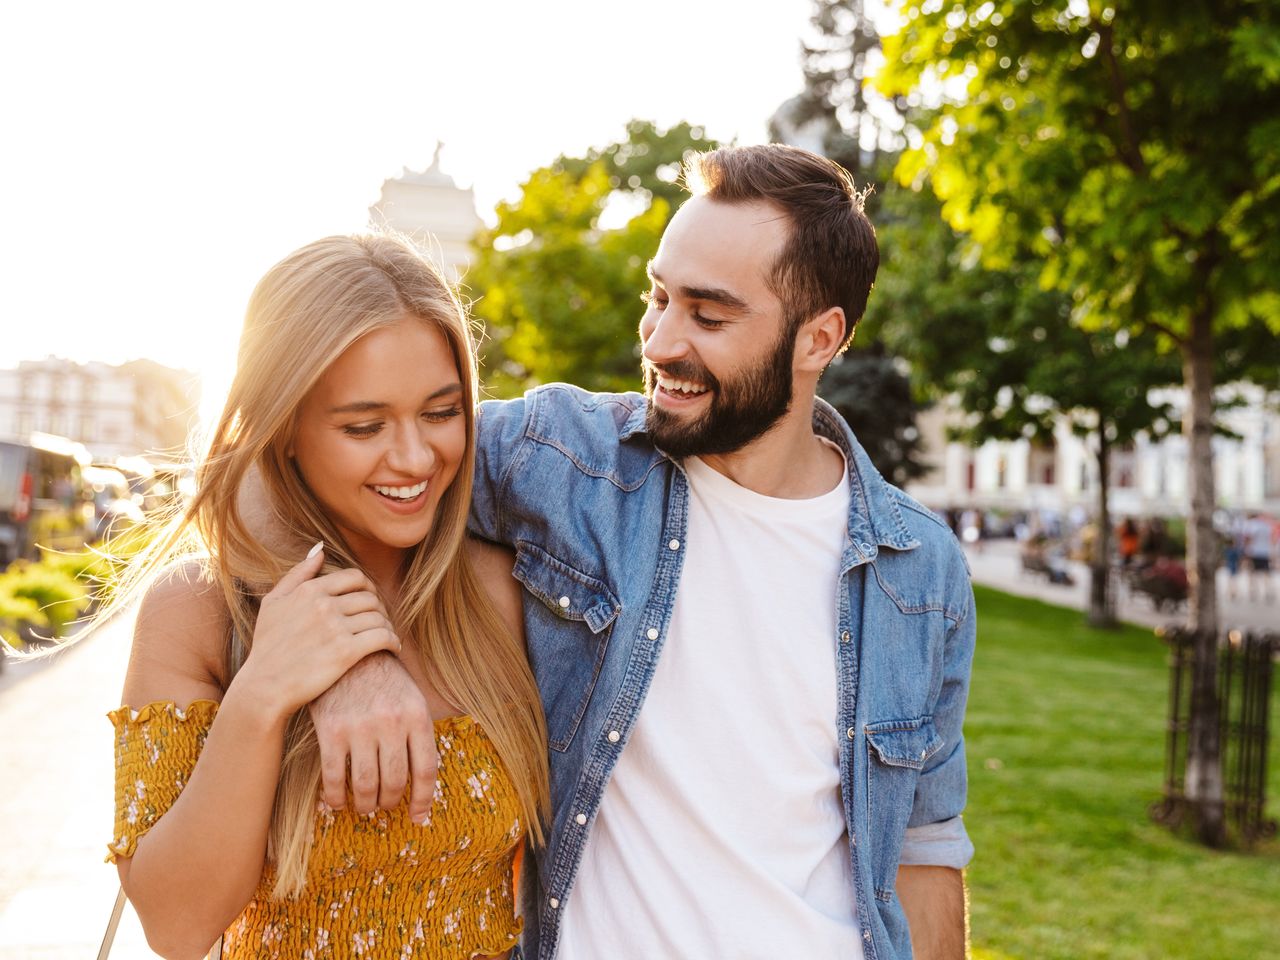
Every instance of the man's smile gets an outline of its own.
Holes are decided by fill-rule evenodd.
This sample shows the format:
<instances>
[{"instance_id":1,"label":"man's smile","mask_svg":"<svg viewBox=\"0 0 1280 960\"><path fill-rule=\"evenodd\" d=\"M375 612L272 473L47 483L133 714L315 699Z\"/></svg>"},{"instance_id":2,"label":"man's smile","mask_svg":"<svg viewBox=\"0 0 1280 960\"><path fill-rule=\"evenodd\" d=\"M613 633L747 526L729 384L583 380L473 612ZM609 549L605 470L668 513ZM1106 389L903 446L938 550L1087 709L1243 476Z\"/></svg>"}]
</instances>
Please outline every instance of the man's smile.
<instances>
[{"instance_id":1,"label":"man's smile","mask_svg":"<svg viewBox=\"0 0 1280 960\"><path fill-rule=\"evenodd\" d=\"M679 395L695 395L705 393L709 388L703 384L688 380L679 380L659 373L656 378L659 387L668 393Z\"/></svg>"}]
</instances>

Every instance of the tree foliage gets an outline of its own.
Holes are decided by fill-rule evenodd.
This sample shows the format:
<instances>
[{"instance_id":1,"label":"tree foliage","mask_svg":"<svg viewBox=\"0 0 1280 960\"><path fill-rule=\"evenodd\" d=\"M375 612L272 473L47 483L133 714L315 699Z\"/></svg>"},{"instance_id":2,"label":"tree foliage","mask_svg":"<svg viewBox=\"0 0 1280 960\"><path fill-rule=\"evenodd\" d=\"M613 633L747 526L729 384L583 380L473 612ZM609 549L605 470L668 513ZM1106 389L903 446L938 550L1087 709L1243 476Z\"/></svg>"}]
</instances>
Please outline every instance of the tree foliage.
<instances>
[{"instance_id":1,"label":"tree foliage","mask_svg":"<svg viewBox=\"0 0 1280 960\"><path fill-rule=\"evenodd\" d=\"M922 405L913 394L910 378L880 344L868 348L848 351L833 362L823 374L817 392L838 411L850 426L879 472L892 483L900 486L926 473L922 439L916 427L916 417Z\"/></svg>"},{"instance_id":2,"label":"tree foliage","mask_svg":"<svg viewBox=\"0 0 1280 960\"><path fill-rule=\"evenodd\" d=\"M1208 301L1220 326L1245 326L1259 320L1280 334L1280 296L1274 288L1280 253L1269 240L1280 225L1280 88L1266 50L1280 64L1280 33L1273 3L1238 0L1176 4L1141 2L1115 8L1096 0L1006 0L1000 3L926 3L900 3L906 27L885 41L888 63L878 82L883 90L898 95L937 81L949 92L898 165L902 182L929 180L951 225L973 237L987 262L1001 266L1025 251L1043 260L1042 283L1073 294L1077 318L1090 326L1143 326L1162 331L1175 343L1188 339L1196 306Z\"/></svg>"},{"instance_id":3,"label":"tree foliage","mask_svg":"<svg viewBox=\"0 0 1280 960\"><path fill-rule=\"evenodd\" d=\"M892 143L893 131L881 128L887 112L878 116L871 103L878 97L874 89L865 84L870 72L870 60L880 47L880 39L874 25L865 14L864 0L813 0L812 33L802 44L801 64L804 78L803 91L784 106L771 125L772 139L779 139L781 119L798 128L813 124L821 141L821 154L844 166L859 181L883 182L892 167L885 163L884 147L890 155L896 151Z\"/></svg>"},{"instance_id":4,"label":"tree foliage","mask_svg":"<svg viewBox=\"0 0 1280 960\"><path fill-rule=\"evenodd\" d=\"M1222 839L1222 790L1216 723L1216 549L1211 441L1215 383L1265 371L1280 365L1279 247L1272 241L1280 221L1280 15L1273 0L1199 0L1193 4L1138 0L1122 6L1107 0L904 0L896 5L902 30L885 41L886 66L877 83L888 96L936 96L938 107L914 130L897 170L900 182L932 187L951 226L969 236L986 266L1002 269L1035 260L1038 285L1070 297L1073 324L1114 337L1153 338L1178 354L1187 396L1190 617L1197 632L1187 786L1204 839L1217 843ZM1239 368L1223 370L1228 353L1239 358Z\"/></svg>"},{"instance_id":5,"label":"tree foliage","mask_svg":"<svg viewBox=\"0 0 1280 960\"><path fill-rule=\"evenodd\" d=\"M1103 428L1110 443L1128 444L1142 433L1161 433L1174 415L1167 405L1153 400L1151 390L1177 381L1180 371L1176 358L1156 351L1153 335L1134 336L1126 332L1085 331L1071 323L1071 298L1038 284L1038 263L1024 259L997 270L975 263L968 244L942 220L932 194L899 188L885 204L881 241L884 263L876 310L868 319L874 331L912 364L918 383L932 394L951 397L967 416L955 436L977 444L989 440L1050 439L1063 419L1083 438Z\"/></svg>"},{"instance_id":6,"label":"tree foliage","mask_svg":"<svg viewBox=\"0 0 1280 960\"><path fill-rule=\"evenodd\" d=\"M490 394L511 397L540 382L566 381L594 390L633 390L640 384L636 329L641 310L637 295L647 287L645 269L683 192L677 181L681 162L688 153L715 148L700 128L683 123L663 131L645 120L629 123L626 139L580 157L563 157L529 175L516 202L498 204L496 227L480 232L475 241L476 259L466 279L476 316L485 323L486 340L482 347L483 380Z\"/></svg>"}]
</instances>

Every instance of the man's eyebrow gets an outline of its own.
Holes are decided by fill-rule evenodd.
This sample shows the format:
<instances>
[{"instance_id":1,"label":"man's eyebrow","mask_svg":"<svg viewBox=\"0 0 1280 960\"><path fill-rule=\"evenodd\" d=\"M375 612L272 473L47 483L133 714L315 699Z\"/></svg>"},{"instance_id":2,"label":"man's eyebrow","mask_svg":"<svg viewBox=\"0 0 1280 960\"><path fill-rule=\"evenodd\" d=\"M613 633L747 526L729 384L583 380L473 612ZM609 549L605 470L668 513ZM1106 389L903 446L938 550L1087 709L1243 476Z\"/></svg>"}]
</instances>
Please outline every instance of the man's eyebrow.
<instances>
[{"instance_id":1,"label":"man's eyebrow","mask_svg":"<svg viewBox=\"0 0 1280 960\"><path fill-rule=\"evenodd\" d=\"M361 413L381 411L390 408L390 404L384 401L361 400L330 408L329 413L334 414ZM461 394L463 388L459 382L454 382L438 389L424 399L423 405L448 396Z\"/></svg>"},{"instance_id":2,"label":"man's eyebrow","mask_svg":"<svg viewBox=\"0 0 1280 960\"><path fill-rule=\"evenodd\" d=\"M728 308L745 312L748 308L747 303L727 290L719 288L707 288L683 286L679 288L679 293L686 299L703 301L716 303Z\"/></svg>"},{"instance_id":3,"label":"man's eyebrow","mask_svg":"<svg viewBox=\"0 0 1280 960\"><path fill-rule=\"evenodd\" d=\"M744 300L729 291L722 288L716 288L683 286L678 288L679 294L686 299L713 302L734 310L747 311L749 306ZM655 282L662 283L661 277L653 267L652 259L646 265L646 274Z\"/></svg>"}]
</instances>

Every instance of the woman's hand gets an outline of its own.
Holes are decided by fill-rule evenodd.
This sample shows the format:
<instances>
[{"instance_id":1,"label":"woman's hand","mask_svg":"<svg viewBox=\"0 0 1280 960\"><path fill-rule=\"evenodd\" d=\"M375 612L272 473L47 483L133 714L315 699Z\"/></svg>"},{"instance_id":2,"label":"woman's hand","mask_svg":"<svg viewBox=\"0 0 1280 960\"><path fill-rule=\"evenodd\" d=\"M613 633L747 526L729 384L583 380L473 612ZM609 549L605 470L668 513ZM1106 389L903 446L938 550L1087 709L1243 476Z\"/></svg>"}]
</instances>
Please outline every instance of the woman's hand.
<instances>
[{"instance_id":1,"label":"woman's hand","mask_svg":"<svg viewBox=\"0 0 1280 960\"><path fill-rule=\"evenodd\" d=\"M261 601L251 651L236 681L254 690L259 703L267 704L279 717L287 717L319 696L361 659L381 649L397 654L401 646L371 581L359 570L346 569L319 576L324 560L321 544L286 574Z\"/></svg>"}]
</instances>

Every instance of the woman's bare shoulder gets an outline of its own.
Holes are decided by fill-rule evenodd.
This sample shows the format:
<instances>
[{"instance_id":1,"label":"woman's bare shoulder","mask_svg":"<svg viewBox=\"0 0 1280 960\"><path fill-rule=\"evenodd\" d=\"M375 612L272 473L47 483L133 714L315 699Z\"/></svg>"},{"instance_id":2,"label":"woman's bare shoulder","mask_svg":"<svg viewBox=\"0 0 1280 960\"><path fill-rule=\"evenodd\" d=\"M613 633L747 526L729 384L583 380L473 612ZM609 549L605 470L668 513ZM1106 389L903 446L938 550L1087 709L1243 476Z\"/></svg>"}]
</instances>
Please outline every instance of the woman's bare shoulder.
<instances>
[{"instance_id":1,"label":"woman's bare shoulder","mask_svg":"<svg viewBox=\"0 0 1280 960\"><path fill-rule=\"evenodd\" d=\"M156 700L188 701L202 697L219 699L224 683L223 674L230 619L220 584L204 560L195 559L179 562L162 570L147 590L138 609L124 697L133 707Z\"/></svg>"}]
</instances>

